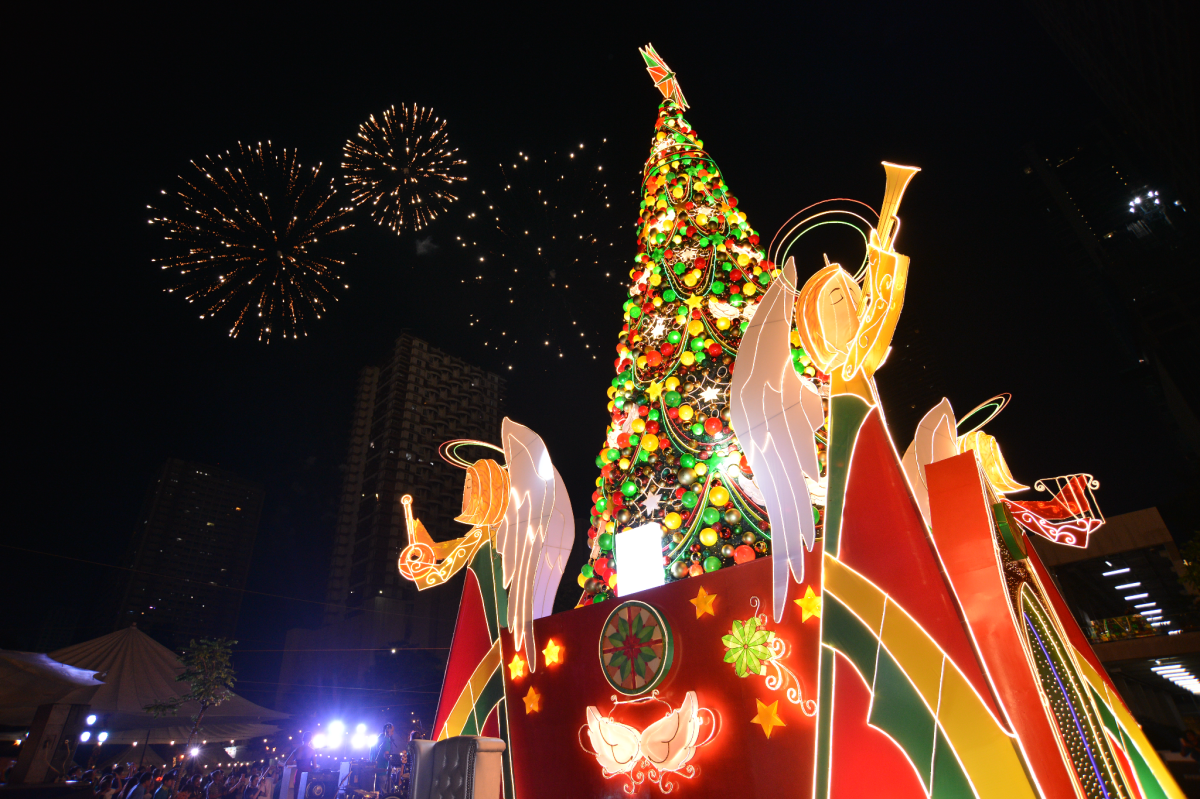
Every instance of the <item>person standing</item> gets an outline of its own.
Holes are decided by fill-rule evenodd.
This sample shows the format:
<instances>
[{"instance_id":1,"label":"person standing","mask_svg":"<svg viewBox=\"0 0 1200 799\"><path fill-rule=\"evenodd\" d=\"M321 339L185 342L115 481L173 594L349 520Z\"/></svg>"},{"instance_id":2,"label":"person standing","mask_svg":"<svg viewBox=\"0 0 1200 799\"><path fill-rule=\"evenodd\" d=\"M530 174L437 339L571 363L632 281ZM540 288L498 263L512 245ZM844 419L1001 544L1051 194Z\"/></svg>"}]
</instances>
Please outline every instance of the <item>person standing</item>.
<instances>
[{"instance_id":1,"label":"person standing","mask_svg":"<svg viewBox=\"0 0 1200 799\"><path fill-rule=\"evenodd\" d=\"M302 774L312 771L315 752L312 742L313 734L310 730L303 735L301 744L289 755L284 765L295 764L296 768L295 783L293 789L293 799L298 796Z\"/></svg>"},{"instance_id":2,"label":"person standing","mask_svg":"<svg viewBox=\"0 0 1200 799\"><path fill-rule=\"evenodd\" d=\"M135 784L128 794L128 799L150 799L147 793L147 788L152 781L152 776L149 771L141 773L137 778Z\"/></svg>"},{"instance_id":3,"label":"person standing","mask_svg":"<svg viewBox=\"0 0 1200 799\"><path fill-rule=\"evenodd\" d=\"M152 799L173 799L175 792L175 788L177 781L177 772L173 770L164 774L161 784L158 789L154 792Z\"/></svg>"},{"instance_id":4,"label":"person standing","mask_svg":"<svg viewBox=\"0 0 1200 799\"><path fill-rule=\"evenodd\" d=\"M397 750L393 735L394 725L386 722L373 750L376 769L374 790L382 793L385 789L392 754Z\"/></svg>"}]
</instances>

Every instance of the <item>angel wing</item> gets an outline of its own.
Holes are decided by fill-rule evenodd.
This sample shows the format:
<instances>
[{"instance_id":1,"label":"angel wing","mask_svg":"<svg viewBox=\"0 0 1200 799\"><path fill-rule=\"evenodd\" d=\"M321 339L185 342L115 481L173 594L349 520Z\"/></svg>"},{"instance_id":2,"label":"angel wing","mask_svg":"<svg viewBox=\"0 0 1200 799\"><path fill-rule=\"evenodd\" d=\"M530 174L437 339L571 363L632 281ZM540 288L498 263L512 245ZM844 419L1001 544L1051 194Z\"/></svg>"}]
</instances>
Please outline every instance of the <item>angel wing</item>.
<instances>
[{"instance_id":1,"label":"angel wing","mask_svg":"<svg viewBox=\"0 0 1200 799\"><path fill-rule=\"evenodd\" d=\"M498 548L502 557L504 585L508 588L508 625L514 636L514 648L518 650L524 645L530 670L536 670L536 648L533 630L533 620L550 614L557 588L563 574L574 538L574 522L569 499L562 478L553 466L547 449L541 438L529 428L505 418L502 424L502 439L511 486L508 507L497 534Z\"/></svg>"},{"instance_id":2,"label":"angel wing","mask_svg":"<svg viewBox=\"0 0 1200 799\"><path fill-rule=\"evenodd\" d=\"M955 415L949 401L944 399L922 418L902 460L902 464L926 524L931 525L929 501L925 471L927 465L958 454L958 446Z\"/></svg>"},{"instance_id":3,"label":"angel wing","mask_svg":"<svg viewBox=\"0 0 1200 799\"><path fill-rule=\"evenodd\" d=\"M648 726L641 734L642 755L661 771L671 771L679 769L689 761L695 752L700 725L698 700L694 691L688 691L680 708L673 710L664 717Z\"/></svg>"},{"instance_id":4,"label":"angel wing","mask_svg":"<svg viewBox=\"0 0 1200 799\"><path fill-rule=\"evenodd\" d=\"M743 337L734 370L731 388L730 422L765 499L772 527L774 620L780 622L786 599L789 570L798 583L804 578L803 549L811 550L815 541L815 524L812 513L812 500L804 475L819 482L819 466L814 432L822 426L824 414L820 395L810 381L802 380L791 365L790 334L795 297L796 273L793 259L789 258L780 277L767 290Z\"/></svg>"},{"instance_id":5,"label":"angel wing","mask_svg":"<svg viewBox=\"0 0 1200 799\"><path fill-rule=\"evenodd\" d=\"M648 44L645 48L638 48L647 66L647 70L664 97L675 101L680 108L685 110L689 107L680 90L676 76L669 68L653 48L652 44Z\"/></svg>"},{"instance_id":6,"label":"angel wing","mask_svg":"<svg viewBox=\"0 0 1200 799\"><path fill-rule=\"evenodd\" d=\"M610 774L626 773L634 768L641 756L641 734L634 728L601 715L593 705L586 708L588 736L595 753L595 757L604 770Z\"/></svg>"}]
</instances>

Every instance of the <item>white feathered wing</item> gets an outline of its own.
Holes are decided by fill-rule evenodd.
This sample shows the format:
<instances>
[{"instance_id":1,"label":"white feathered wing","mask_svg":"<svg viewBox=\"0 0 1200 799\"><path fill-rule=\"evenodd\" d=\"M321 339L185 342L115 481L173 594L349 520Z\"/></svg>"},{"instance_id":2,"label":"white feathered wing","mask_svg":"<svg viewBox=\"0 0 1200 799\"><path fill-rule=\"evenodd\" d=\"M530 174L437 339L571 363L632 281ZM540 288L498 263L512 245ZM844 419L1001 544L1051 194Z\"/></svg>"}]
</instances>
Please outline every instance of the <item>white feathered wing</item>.
<instances>
[{"instance_id":1,"label":"white feathered wing","mask_svg":"<svg viewBox=\"0 0 1200 799\"><path fill-rule=\"evenodd\" d=\"M913 440L907 449L902 460L902 465L913 491L926 526L931 526L931 519L925 467L932 463L958 454L955 415L948 399L943 398L941 402L928 412L918 424Z\"/></svg>"},{"instance_id":2,"label":"white feathered wing","mask_svg":"<svg viewBox=\"0 0 1200 799\"><path fill-rule=\"evenodd\" d=\"M514 637L514 649L525 647L526 660L532 672L537 664L533 620L549 615L574 540L574 521L568 496L562 478L553 466L547 449L541 438L529 428L505 418L502 424L503 449L510 480L510 494L507 509L497 534L497 547L502 557L504 586L508 589L508 625Z\"/></svg>"},{"instance_id":3,"label":"white feathered wing","mask_svg":"<svg viewBox=\"0 0 1200 799\"><path fill-rule=\"evenodd\" d=\"M743 337L736 360L731 387L730 422L765 500L771 527L773 567L773 614L776 622L780 621L786 601L789 570L798 583L804 578L804 549L811 550L815 542L815 524L812 513L812 497L803 475L818 483L820 474L814 432L823 425L824 413L821 398L814 385L798 375L791 364L790 337L795 299L796 273L793 259L789 258L780 277L767 289Z\"/></svg>"}]
</instances>

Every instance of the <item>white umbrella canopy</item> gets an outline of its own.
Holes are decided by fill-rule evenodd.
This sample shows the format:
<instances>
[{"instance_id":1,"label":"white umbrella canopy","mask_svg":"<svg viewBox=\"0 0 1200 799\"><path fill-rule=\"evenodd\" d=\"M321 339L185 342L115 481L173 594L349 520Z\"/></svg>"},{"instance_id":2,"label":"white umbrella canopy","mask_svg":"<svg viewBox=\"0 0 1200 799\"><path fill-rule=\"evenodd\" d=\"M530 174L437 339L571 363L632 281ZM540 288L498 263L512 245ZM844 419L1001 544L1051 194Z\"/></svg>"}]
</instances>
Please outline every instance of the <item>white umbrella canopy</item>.
<instances>
[{"instance_id":1,"label":"white umbrella canopy","mask_svg":"<svg viewBox=\"0 0 1200 799\"><path fill-rule=\"evenodd\" d=\"M91 701L92 711L103 718L104 729L109 732L109 743L182 743L187 741L191 716L198 712L199 706L193 702L182 704L177 715L155 718L142 709L148 704L165 701L189 691L187 684L175 681L183 669L174 653L132 626L128 628L49 654L55 660L82 669L105 673L104 684L97 689ZM276 731L278 722L288 716L257 705L239 696L235 695L218 706L209 708L202 720L201 737L210 741L233 740L268 735Z\"/></svg>"},{"instance_id":2,"label":"white umbrella canopy","mask_svg":"<svg viewBox=\"0 0 1200 799\"><path fill-rule=\"evenodd\" d=\"M0 649L0 724L17 726L27 724L33 719L38 706L45 704L88 704L96 692L103 684L94 670L73 667L57 661L45 654Z\"/></svg>"}]
</instances>

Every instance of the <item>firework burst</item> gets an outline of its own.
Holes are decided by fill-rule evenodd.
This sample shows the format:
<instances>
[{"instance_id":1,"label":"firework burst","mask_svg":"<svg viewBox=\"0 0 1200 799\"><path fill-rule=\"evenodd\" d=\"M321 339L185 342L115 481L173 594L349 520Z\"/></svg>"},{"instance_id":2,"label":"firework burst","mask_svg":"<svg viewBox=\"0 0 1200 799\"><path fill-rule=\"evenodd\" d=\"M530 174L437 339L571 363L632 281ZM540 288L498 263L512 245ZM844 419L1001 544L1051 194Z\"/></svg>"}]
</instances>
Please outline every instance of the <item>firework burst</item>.
<instances>
[{"instance_id":1,"label":"firework burst","mask_svg":"<svg viewBox=\"0 0 1200 799\"><path fill-rule=\"evenodd\" d=\"M458 198L449 191L454 182L464 181L465 177L454 174L455 169L467 162L455 158L456 149L450 148L445 121L434 116L431 109L419 108L414 104L411 108L401 105L399 111L394 107L384 111L380 121L373 115L361 125L357 137L346 142L343 151L343 171L355 205L371 204L371 215L379 225L388 227L398 234L407 229L418 230L426 226Z\"/></svg>"},{"instance_id":2,"label":"firework burst","mask_svg":"<svg viewBox=\"0 0 1200 799\"><path fill-rule=\"evenodd\" d=\"M235 315L228 333L233 338L248 329L257 328L259 341L269 341L274 336L297 338L310 318L320 319L341 280L335 272L344 262L320 250L323 238L351 227L339 221L351 209L334 206L334 181L320 177L320 167L304 168L292 149L276 154L269 142L252 147L240 144L224 154L191 162L196 171L180 178L182 186L173 193L165 191L161 207L149 206L157 215L149 221L166 229L163 237L181 251L156 261L163 269L175 272L179 282L165 291L184 293L188 302L203 305L202 320L224 313Z\"/></svg>"}]
</instances>

